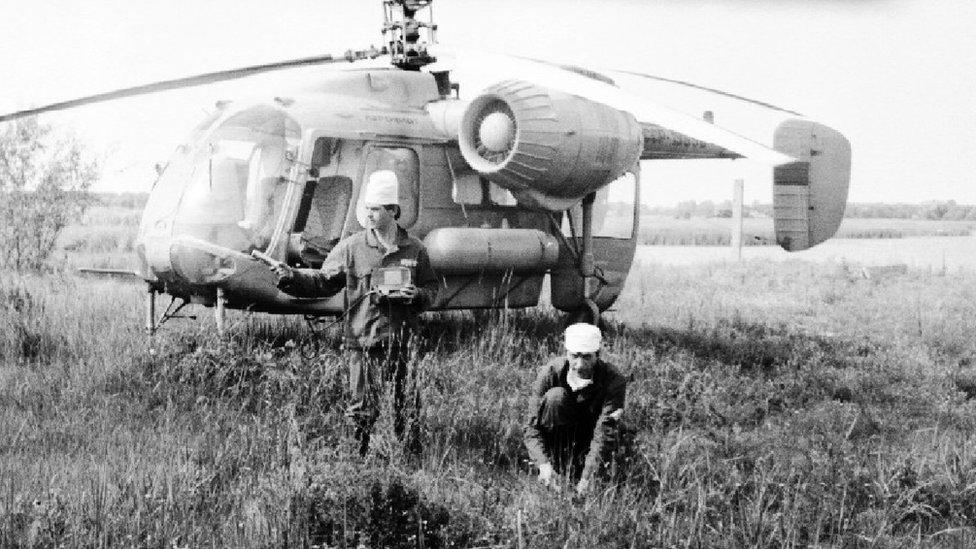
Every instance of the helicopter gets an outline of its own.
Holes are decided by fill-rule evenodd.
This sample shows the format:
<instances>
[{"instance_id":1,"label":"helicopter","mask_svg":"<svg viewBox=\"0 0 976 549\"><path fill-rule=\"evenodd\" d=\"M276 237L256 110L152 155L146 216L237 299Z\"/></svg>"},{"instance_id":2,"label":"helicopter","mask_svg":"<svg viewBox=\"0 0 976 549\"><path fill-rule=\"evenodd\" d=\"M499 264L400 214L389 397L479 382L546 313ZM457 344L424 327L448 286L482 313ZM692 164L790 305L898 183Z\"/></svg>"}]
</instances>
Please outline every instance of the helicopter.
<instances>
[{"instance_id":1,"label":"helicopter","mask_svg":"<svg viewBox=\"0 0 976 549\"><path fill-rule=\"evenodd\" d=\"M310 299L291 296L277 289L277 278L255 254L296 267L318 268L335 243L365 226L361 189L373 171L392 170L400 181L401 226L424 241L441 285L431 310L535 307L540 303L546 277L552 306L591 323L616 302L634 260L640 219L640 160L744 158L773 167L774 230L778 244L788 251L804 250L833 236L843 217L850 177L851 147L842 133L792 111L722 92L645 74L622 74L523 58L439 51L429 0L383 0L383 47L239 68L127 88L1 115L1 121L139 95L300 70L302 77L280 81L271 95L220 101L177 148L152 187L141 221L136 246L138 269L128 274L145 282L146 329L150 334L190 303L213 308L219 332L223 330L226 309L319 317L343 315L343 296ZM618 85L630 77L747 104L764 111L771 121L759 142L716 125L705 112L700 118L676 111ZM170 296L170 305L158 316L155 303L162 293Z\"/></svg>"}]
</instances>

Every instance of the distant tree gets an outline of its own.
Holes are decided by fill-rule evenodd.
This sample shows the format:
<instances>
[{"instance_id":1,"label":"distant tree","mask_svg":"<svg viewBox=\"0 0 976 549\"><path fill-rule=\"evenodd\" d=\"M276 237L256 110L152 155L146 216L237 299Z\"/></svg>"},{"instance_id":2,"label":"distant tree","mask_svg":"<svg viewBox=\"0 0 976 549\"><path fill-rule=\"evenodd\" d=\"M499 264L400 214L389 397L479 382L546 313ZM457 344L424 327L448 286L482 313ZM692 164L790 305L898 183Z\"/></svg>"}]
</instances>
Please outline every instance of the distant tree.
<instances>
[{"instance_id":1,"label":"distant tree","mask_svg":"<svg viewBox=\"0 0 976 549\"><path fill-rule=\"evenodd\" d=\"M710 200L706 200L697 204L694 213L694 217L715 217L716 207L714 202Z\"/></svg>"},{"instance_id":2,"label":"distant tree","mask_svg":"<svg viewBox=\"0 0 976 549\"><path fill-rule=\"evenodd\" d=\"M944 218L951 208L955 205L954 201L945 202L939 201L933 201L925 204L924 207L924 218L931 220L940 220Z\"/></svg>"},{"instance_id":3,"label":"distant tree","mask_svg":"<svg viewBox=\"0 0 976 549\"><path fill-rule=\"evenodd\" d=\"M971 209L969 206L957 204L954 200L950 200L948 204L948 210L942 218L948 220L965 220Z\"/></svg>"},{"instance_id":4,"label":"distant tree","mask_svg":"<svg viewBox=\"0 0 976 549\"><path fill-rule=\"evenodd\" d=\"M674 218L685 219L691 218L697 208L697 204L693 199L688 201L682 201L676 204Z\"/></svg>"},{"instance_id":5,"label":"distant tree","mask_svg":"<svg viewBox=\"0 0 976 549\"><path fill-rule=\"evenodd\" d=\"M97 163L84 157L81 145L73 138L56 139L50 126L40 124L34 116L7 124L0 132L0 266L21 270L40 268L54 248L58 234L70 223L78 219L92 200L89 189L98 176Z\"/></svg>"}]
</instances>

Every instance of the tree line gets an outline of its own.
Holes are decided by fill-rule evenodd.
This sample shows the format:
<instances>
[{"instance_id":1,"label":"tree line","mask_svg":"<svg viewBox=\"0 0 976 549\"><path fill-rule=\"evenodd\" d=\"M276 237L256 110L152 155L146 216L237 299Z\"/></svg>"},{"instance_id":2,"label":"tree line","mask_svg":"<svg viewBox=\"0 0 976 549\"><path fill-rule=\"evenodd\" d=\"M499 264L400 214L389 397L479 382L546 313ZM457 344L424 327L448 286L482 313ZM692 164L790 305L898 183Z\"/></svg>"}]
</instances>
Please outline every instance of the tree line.
<instances>
[{"instance_id":1,"label":"tree line","mask_svg":"<svg viewBox=\"0 0 976 549\"><path fill-rule=\"evenodd\" d=\"M959 204L954 200L934 200L914 204L900 203L848 203L844 217L851 218L917 219L930 220L963 220L976 221L976 205ZM701 201L690 200L680 202L673 206L659 206L641 205L641 213L646 214L667 216L677 218L732 217L732 204L730 200L718 201L705 200ZM743 216L748 217L773 217L773 204L754 203L743 206Z\"/></svg>"}]
</instances>

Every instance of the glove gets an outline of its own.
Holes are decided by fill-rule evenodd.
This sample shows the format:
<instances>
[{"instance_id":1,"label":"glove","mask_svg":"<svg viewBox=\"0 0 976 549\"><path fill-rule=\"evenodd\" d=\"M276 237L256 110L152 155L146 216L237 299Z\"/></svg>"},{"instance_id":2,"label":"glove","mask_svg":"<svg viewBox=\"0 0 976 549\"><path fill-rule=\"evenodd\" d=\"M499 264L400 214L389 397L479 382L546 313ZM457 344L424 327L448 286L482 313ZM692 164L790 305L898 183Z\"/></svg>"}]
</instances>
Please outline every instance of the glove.
<instances>
[{"instance_id":1,"label":"glove","mask_svg":"<svg viewBox=\"0 0 976 549\"><path fill-rule=\"evenodd\" d=\"M585 478L581 478L577 484L576 489L576 496L581 497L585 496L589 492L590 488L590 481Z\"/></svg>"}]
</instances>

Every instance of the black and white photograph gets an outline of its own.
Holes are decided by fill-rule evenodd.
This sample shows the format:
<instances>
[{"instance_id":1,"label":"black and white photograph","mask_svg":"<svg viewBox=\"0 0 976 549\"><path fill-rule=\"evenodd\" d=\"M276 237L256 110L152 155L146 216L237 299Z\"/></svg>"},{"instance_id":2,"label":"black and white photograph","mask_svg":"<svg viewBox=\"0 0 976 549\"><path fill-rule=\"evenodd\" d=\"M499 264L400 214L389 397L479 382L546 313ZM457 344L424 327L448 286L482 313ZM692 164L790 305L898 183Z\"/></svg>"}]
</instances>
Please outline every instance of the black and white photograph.
<instances>
[{"instance_id":1,"label":"black and white photograph","mask_svg":"<svg viewBox=\"0 0 976 549\"><path fill-rule=\"evenodd\" d=\"M0 547L297 548L887 548L976 546L976 95L976 3L965 0L299 0L9 1L0 11Z\"/></svg>"}]
</instances>

